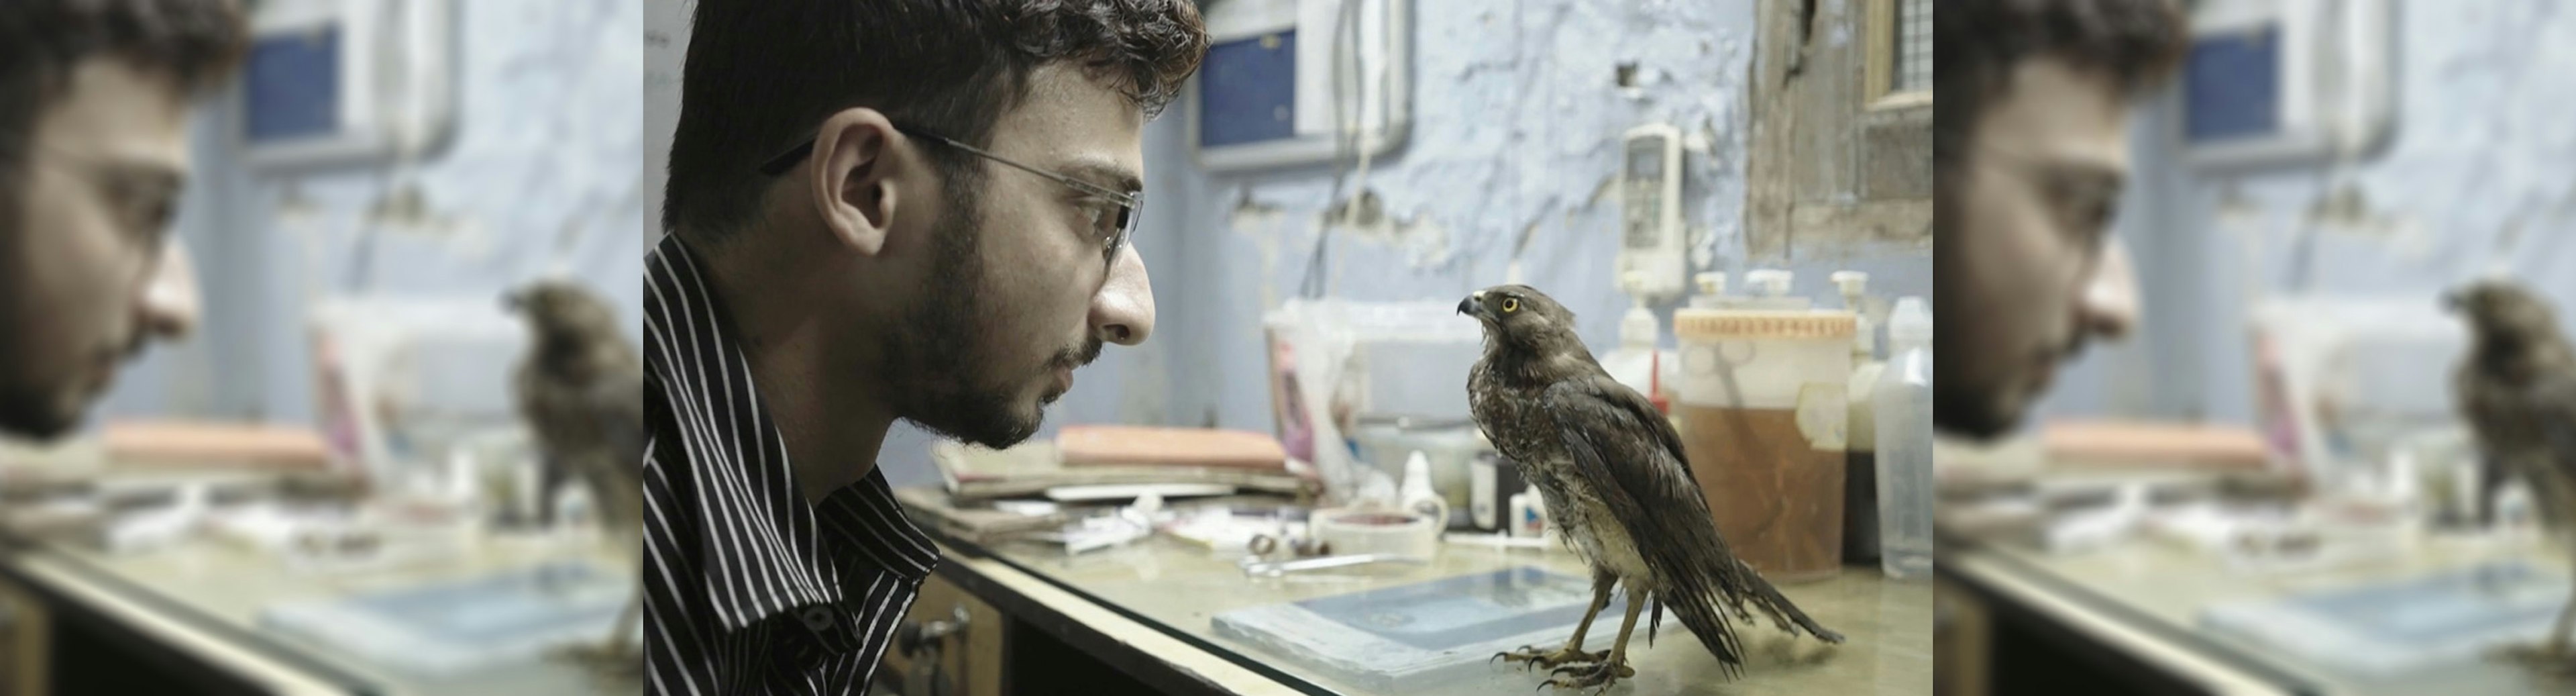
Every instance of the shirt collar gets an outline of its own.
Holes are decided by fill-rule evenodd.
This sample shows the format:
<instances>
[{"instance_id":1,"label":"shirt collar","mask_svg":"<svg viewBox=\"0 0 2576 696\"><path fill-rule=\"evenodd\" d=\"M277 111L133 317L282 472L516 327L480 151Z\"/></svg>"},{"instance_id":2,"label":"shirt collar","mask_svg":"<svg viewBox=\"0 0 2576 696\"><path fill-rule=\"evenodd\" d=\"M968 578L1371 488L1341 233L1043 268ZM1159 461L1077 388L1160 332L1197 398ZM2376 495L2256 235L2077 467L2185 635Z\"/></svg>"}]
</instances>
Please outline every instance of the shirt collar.
<instances>
[{"instance_id":1,"label":"shirt collar","mask_svg":"<svg viewBox=\"0 0 2576 696\"><path fill-rule=\"evenodd\" d=\"M694 497L695 513L702 549L700 566L709 599L728 627L738 629L800 606L843 602L845 571L875 569L918 581L929 573L939 557L928 536L906 517L879 469L811 505L798 491L782 438L753 384L730 317L717 301L703 263L676 235L669 235L646 257L645 362L657 390L686 455L684 470L668 474L688 479Z\"/></svg>"}]
</instances>

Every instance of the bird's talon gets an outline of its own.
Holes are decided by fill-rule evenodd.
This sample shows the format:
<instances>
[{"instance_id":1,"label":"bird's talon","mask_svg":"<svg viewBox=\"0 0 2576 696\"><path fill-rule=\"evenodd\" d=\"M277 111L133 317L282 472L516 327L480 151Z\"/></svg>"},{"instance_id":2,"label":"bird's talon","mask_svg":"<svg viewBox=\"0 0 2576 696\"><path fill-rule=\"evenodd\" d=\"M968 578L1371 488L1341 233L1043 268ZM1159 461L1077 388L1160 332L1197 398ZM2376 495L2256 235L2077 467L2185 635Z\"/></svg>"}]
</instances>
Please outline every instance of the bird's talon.
<instances>
[{"instance_id":1,"label":"bird's talon","mask_svg":"<svg viewBox=\"0 0 2576 696\"><path fill-rule=\"evenodd\" d=\"M1623 678L1633 677L1636 673L1623 659L1616 662L1606 661L1583 667L1568 667L1553 671L1557 675L1541 686L1554 686L1561 689L1578 690L1597 688L1596 695L1605 692Z\"/></svg>"},{"instance_id":2,"label":"bird's talon","mask_svg":"<svg viewBox=\"0 0 2576 696\"><path fill-rule=\"evenodd\" d=\"M1596 662L1607 658L1609 651L1586 652L1569 648L1540 652L1533 646L1524 646L1522 650L1499 653L1495 656L1510 662L1523 664L1526 672L1539 667L1557 667L1561 665Z\"/></svg>"},{"instance_id":3,"label":"bird's talon","mask_svg":"<svg viewBox=\"0 0 2576 696\"><path fill-rule=\"evenodd\" d=\"M549 651L549 657L557 661L574 664L589 671L596 678L612 680L631 680L640 676L643 669L642 655L635 645L622 643L582 644L566 646Z\"/></svg>"}]
</instances>

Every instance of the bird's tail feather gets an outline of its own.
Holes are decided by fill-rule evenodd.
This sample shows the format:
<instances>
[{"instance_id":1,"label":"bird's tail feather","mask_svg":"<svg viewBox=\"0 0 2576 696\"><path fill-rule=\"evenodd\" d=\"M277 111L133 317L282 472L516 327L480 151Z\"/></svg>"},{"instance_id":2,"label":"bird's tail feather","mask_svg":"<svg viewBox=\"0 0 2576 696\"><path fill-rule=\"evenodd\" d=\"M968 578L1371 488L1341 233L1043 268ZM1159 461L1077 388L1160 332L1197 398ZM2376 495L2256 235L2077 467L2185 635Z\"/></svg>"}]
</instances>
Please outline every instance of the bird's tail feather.
<instances>
[{"instance_id":1,"label":"bird's tail feather","mask_svg":"<svg viewBox=\"0 0 2576 696\"><path fill-rule=\"evenodd\" d=\"M1741 560L1734 560L1738 568L1738 577L1743 578L1750 592L1739 594L1739 614L1744 613L1740 603L1748 598L1778 623L1783 630L1791 630L1791 624L1811 635L1828 643L1842 643L1845 636L1821 626L1778 592L1776 588Z\"/></svg>"},{"instance_id":2,"label":"bird's tail feather","mask_svg":"<svg viewBox=\"0 0 2576 696\"><path fill-rule=\"evenodd\" d=\"M1659 597L1659 608L1669 606L1682 624L1698 637L1708 650L1718 658L1722 667L1730 678L1739 674L1744 652L1739 639L1715 602L1717 594L1706 591L1694 591L1690 586L1698 583L1679 583L1682 587L1673 587Z\"/></svg>"},{"instance_id":3,"label":"bird's tail feather","mask_svg":"<svg viewBox=\"0 0 2576 696\"><path fill-rule=\"evenodd\" d=\"M1842 643L1845 637L1816 623L1748 565L1731 557L1719 563L1700 567L1699 572L1682 574L1655 596L1658 610L1669 605L1683 625L1699 638L1732 676L1738 671L1745 651L1729 620L1729 614L1738 621L1751 622L1755 608L1772 618L1782 630L1795 633L1801 630L1827 643Z\"/></svg>"}]
</instances>

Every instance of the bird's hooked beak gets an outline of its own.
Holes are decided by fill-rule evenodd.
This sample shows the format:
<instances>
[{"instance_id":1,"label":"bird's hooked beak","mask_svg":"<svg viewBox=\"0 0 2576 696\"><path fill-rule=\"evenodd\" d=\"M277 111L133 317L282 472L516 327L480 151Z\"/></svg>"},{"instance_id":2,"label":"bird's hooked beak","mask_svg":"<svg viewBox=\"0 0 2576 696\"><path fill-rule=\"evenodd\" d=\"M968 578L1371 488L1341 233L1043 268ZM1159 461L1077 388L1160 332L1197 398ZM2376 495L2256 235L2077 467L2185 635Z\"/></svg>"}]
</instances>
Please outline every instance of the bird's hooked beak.
<instances>
[{"instance_id":1,"label":"bird's hooked beak","mask_svg":"<svg viewBox=\"0 0 2576 696\"><path fill-rule=\"evenodd\" d=\"M2444 309L2454 313L2464 312L2467 308L2468 295L2465 290L2455 289L2443 293L2441 299Z\"/></svg>"},{"instance_id":2,"label":"bird's hooked beak","mask_svg":"<svg viewBox=\"0 0 2576 696\"><path fill-rule=\"evenodd\" d=\"M503 292L500 297L501 306L505 311L514 312L524 311L526 304L526 292L522 289L512 289Z\"/></svg>"},{"instance_id":3,"label":"bird's hooked beak","mask_svg":"<svg viewBox=\"0 0 2576 696\"><path fill-rule=\"evenodd\" d=\"M1491 318L1483 307L1481 300L1483 291L1470 294L1457 305L1457 313L1483 319Z\"/></svg>"}]
</instances>

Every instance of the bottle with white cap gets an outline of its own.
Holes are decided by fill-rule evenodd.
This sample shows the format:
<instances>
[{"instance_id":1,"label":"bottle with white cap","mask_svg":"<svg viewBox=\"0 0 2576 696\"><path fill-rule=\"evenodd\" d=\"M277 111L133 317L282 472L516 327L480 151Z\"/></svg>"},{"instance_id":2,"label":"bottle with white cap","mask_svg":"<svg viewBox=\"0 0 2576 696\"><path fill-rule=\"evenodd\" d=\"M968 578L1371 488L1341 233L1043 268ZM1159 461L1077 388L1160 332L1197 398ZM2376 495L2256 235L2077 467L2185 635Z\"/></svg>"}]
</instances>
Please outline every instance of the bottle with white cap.
<instances>
[{"instance_id":1,"label":"bottle with white cap","mask_svg":"<svg viewBox=\"0 0 2576 696\"><path fill-rule=\"evenodd\" d=\"M1793 271L1782 269L1758 269L1745 274L1745 280L1751 297L1743 303L1746 308L1772 310L1805 310L1814 307L1811 298L1790 295L1795 275Z\"/></svg>"},{"instance_id":2,"label":"bottle with white cap","mask_svg":"<svg viewBox=\"0 0 2576 696\"><path fill-rule=\"evenodd\" d=\"M1693 280L1697 292L1689 298L1688 307L1694 309L1718 309L1731 299L1726 295L1728 275L1723 272L1702 272L1694 275Z\"/></svg>"},{"instance_id":3,"label":"bottle with white cap","mask_svg":"<svg viewBox=\"0 0 2576 696\"><path fill-rule=\"evenodd\" d=\"M1399 487L1398 498L1403 509L1436 520L1436 527L1447 527L1449 508L1445 500L1433 486L1429 471L1430 464L1426 452L1414 449L1409 455L1405 464L1403 480Z\"/></svg>"},{"instance_id":4,"label":"bottle with white cap","mask_svg":"<svg viewBox=\"0 0 2576 696\"><path fill-rule=\"evenodd\" d=\"M1897 303L1888 323L1890 357L1876 390L1876 446L1881 564L1888 576L1898 578L1927 577L1932 569L1934 484L1932 406L1933 393L1932 315L1920 297L1905 297Z\"/></svg>"},{"instance_id":5,"label":"bottle with white cap","mask_svg":"<svg viewBox=\"0 0 2576 696\"><path fill-rule=\"evenodd\" d=\"M1854 316L1855 330L1851 347L1852 372L1847 387L1848 409L1844 518L1843 557L1844 563L1868 563L1878 559L1878 511L1875 455L1874 406L1875 393L1885 364L1877 359L1875 328L1865 308L1867 273L1847 270L1834 273L1831 278L1839 290L1846 310Z\"/></svg>"},{"instance_id":6,"label":"bottle with white cap","mask_svg":"<svg viewBox=\"0 0 2576 696\"><path fill-rule=\"evenodd\" d=\"M1662 325L1637 291L1643 285L1643 274L1637 271L1630 271L1622 275L1621 286L1632 296L1632 305L1620 322L1619 345L1601 356L1600 364L1615 380L1652 400L1658 393L1658 347Z\"/></svg>"}]
</instances>

